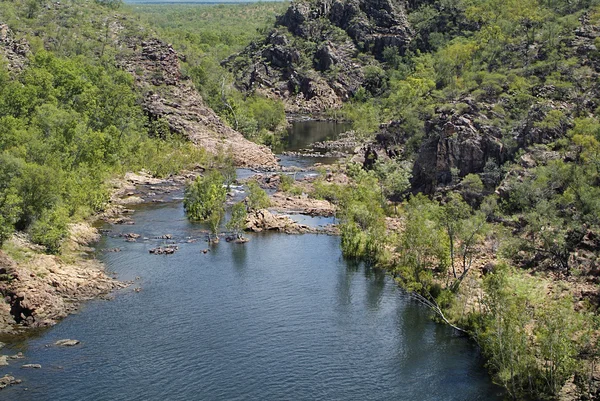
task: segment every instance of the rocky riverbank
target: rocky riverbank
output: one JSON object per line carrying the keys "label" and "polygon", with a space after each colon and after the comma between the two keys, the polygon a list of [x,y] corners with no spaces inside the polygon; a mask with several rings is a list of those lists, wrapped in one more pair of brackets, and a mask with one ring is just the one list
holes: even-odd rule
{"label": "rocky riverbank", "polygon": [[[22,234],[15,236],[5,244],[4,251],[0,251],[0,291],[5,301],[0,304],[0,334],[15,334],[25,329],[51,326],[76,310],[83,301],[103,296],[126,285],[109,276],[100,262],[95,260],[91,244],[100,238],[100,234],[91,222],[71,224],[69,237],[63,245],[62,256],[44,254],[42,248],[29,242],[26,236]],[[145,172],[127,173],[123,178],[111,181],[112,195],[105,211],[92,219],[115,224],[135,225],[132,206],[137,204],[166,202],[182,198],[185,183],[202,173],[202,168],[163,179],[156,178]],[[338,235],[337,227],[330,225],[316,227],[296,222],[285,214],[298,214],[327,217],[335,215],[335,207],[327,201],[277,192],[271,195],[272,207],[268,210],[259,210],[249,213],[245,230],[252,232],[276,231],[291,234],[318,233]],[[262,184],[268,184],[264,179]]]}
{"label": "rocky riverbank", "polygon": [[70,237],[65,244],[66,251],[60,256],[44,254],[41,248],[29,242],[25,236],[21,235],[14,236],[4,247],[5,251],[0,251],[0,292],[3,296],[3,300],[0,304],[0,334],[16,334],[24,328],[50,327],[77,309],[83,301],[103,296],[126,285],[108,276],[101,263],[94,259],[89,244],[99,238],[98,231],[85,222],[71,225]]}

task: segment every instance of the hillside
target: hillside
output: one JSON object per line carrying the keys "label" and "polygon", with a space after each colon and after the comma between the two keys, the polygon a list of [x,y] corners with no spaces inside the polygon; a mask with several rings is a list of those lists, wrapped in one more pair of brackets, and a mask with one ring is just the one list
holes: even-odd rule
{"label": "hillside", "polygon": [[295,1],[265,36],[227,62],[237,76],[240,88],[283,99],[288,110],[321,112],[333,108],[329,115],[352,120],[357,134],[366,142],[345,171],[351,178],[350,190],[330,179],[320,181],[308,192],[338,204],[344,254],[390,270],[407,291],[432,310],[436,318],[473,337],[481,347],[495,381],[506,387],[513,399],[594,399],[598,397],[598,327],[600,260],[600,173],[598,161],[600,136],[598,72],[600,9],[594,1],[563,2],[478,0],[369,2],[372,8],[357,0]]}
{"label": "hillside", "polygon": [[379,62],[392,55],[404,54],[412,36],[406,17],[404,3],[396,0],[362,1],[303,1],[293,2],[285,13],[278,17],[274,29],[262,40],[254,42],[241,52],[223,61],[234,72],[237,87],[247,92],[255,91],[284,101],[287,111],[305,113],[311,112],[316,113],[341,107],[342,103],[349,100],[362,88],[374,95],[381,93],[384,73]]}

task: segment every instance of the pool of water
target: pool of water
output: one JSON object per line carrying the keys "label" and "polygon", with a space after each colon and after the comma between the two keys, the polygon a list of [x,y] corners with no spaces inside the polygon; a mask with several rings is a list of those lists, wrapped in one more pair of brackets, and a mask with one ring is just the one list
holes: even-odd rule
{"label": "pool of water", "polygon": [[[0,374],[11,373],[25,382],[0,392],[1,400],[429,400],[501,400],[501,391],[490,382],[475,346],[449,328],[432,322],[427,311],[409,299],[386,274],[344,260],[339,249],[339,238],[322,235],[291,236],[280,234],[249,235],[251,241],[245,244],[226,243],[210,246],[203,241],[202,226],[187,222],[180,202],[140,207],[134,215],[134,226],[113,226],[98,246],[98,255],[121,280],[134,280],[133,286],[115,294],[113,301],[90,301],[78,312],[54,327],[33,336],[7,345],[3,353],[23,352],[27,357],[0,369]],[[172,256],[151,255],[147,251],[165,241],[152,238],[169,233],[181,248]],[[120,232],[136,232],[149,240],[130,243],[117,237]],[[82,344],[71,348],[59,348],[51,345],[62,338],[77,338]],[[34,370],[19,369],[23,363],[40,363],[43,368]],[[101,249],[121,247],[121,253],[104,253]]]}

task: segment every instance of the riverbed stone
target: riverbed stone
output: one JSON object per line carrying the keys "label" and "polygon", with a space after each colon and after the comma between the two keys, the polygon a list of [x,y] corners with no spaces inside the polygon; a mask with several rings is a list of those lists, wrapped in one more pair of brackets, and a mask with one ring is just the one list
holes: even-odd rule
{"label": "riverbed stone", "polygon": [[25,364],[21,366],[21,368],[26,369],[41,369],[41,364]]}
{"label": "riverbed stone", "polygon": [[80,344],[80,341],[72,339],[64,339],[56,342],[55,343],[56,346],[74,346]]}
{"label": "riverbed stone", "polygon": [[0,378],[0,389],[2,389],[10,385],[18,384],[22,381],[18,380],[16,380],[13,376],[6,374],[6,375]]}

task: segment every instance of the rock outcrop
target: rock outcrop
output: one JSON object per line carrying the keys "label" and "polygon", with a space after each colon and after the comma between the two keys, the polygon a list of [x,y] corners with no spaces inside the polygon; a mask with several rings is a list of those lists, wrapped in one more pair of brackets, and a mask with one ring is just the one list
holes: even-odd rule
{"label": "rock outcrop", "polygon": [[282,99],[288,112],[315,113],[334,108],[338,108],[363,85],[371,91],[378,91],[377,85],[368,84],[369,75],[364,68],[368,66],[378,67],[378,60],[383,60],[385,50],[402,54],[406,49],[412,36],[404,11],[404,2],[397,0],[322,0],[314,1],[300,0],[292,3],[284,15],[278,18],[276,27],[263,41],[253,43],[242,52],[227,59],[223,63],[230,66],[235,74],[238,87],[246,91],[257,91],[267,96]]}
{"label": "rock outcrop", "polygon": [[473,173],[482,173],[487,163],[491,161],[497,165],[501,165],[510,155],[501,140],[502,136],[499,129],[481,122],[487,119],[484,114],[479,113],[474,107],[463,113],[442,113],[426,123],[426,139],[420,148],[413,169],[412,185],[415,192],[433,193],[438,186],[451,184],[453,180],[453,172],[460,178]]}
{"label": "rock outcrop", "polygon": [[254,232],[272,231],[276,231],[291,234],[309,233],[313,230],[308,226],[297,223],[288,216],[282,215],[276,215],[265,209],[261,209],[259,210],[255,210],[248,214],[246,221],[246,230]]}
{"label": "rock outcrop", "polygon": [[143,40],[135,38],[127,38],[122,44],[128,50],[121,53],[119,65],[134,76],[137,88],[144,94],[142,105],[150,120],[165,120],[172,132],[182,134],[194,143],[212,153],[223,151],[232,153],[236,165],[245,167],[276,166],[276,158],[267,147],[258,145],[245,139],[240,133],[227,126],[205,103],[189,79],[181,75],[179,64],[180,57],[171,45],[156,39]]}
{"label": "rock outcrop", "polygon": [[6,24],[0,23],[0,52],[6,60],[9,71],[20,71],[24,66],[27,60],[27,57],[30,52],[29,44],[23,40],[16,40],[13,33]]}
{"label": "rock outcrop", "polygon": [[336,27],[345,31],[360,51],[372,53],[378,59],[383,59],[383,51],[387,48],[395,48],[403,52],[408,45],[412,36],[405,13],[405,7],[404,2],[396,0],[320,0],[315,2],[307,1],[297,1],[292,3],[285,14],[278,19],[278,24],[286,27],[294,34],[305,38],[316,37],[322,30],[318,19],[325,19],[329,21]]}
{"label": "rock outcrop", "polygon": [[271,196],[271,201],[272,209],[278,212],[293,213],[299,213],[311,216],[323,216],[327,217],[335,215],[336,208],[333,204],[326,200],[315,199],[304,196],[291,196],[285,193],[277,192]]}
{"label": "rock outcrop", "polygon": [[[42,254],[20,237],[15,237],[10,241],[18,241],[14,245],[21,249],[26,259],[18,264],[0,250],[0,293],[4,299],[0,303],[0,333],[11,333],[15,324],[30,327],[40,327],[51,326],[77,309],[80,302],[101,296],[123,286],[124,285],[107,276],[102,266],[98,261],[80,259],[74,264],[67,263],[55,256]],[[80,238],[78,233],[77,238],[72,238],[68,241],[78,243],[69,246],[74,250],[79,246],[82,251],[86,250],[88,238]],[[82,231],[81,226],[74,229]]]}

